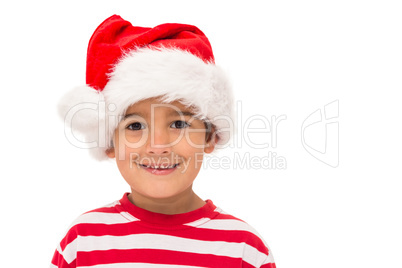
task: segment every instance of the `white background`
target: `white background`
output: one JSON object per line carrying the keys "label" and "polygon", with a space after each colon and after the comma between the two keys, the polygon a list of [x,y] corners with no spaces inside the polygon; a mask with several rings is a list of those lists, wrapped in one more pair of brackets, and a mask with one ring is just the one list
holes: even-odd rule
{"label": "white background", "polygon": [[[2,147],[0,177],[1,219],[0,238],[1,267],[47,267],[57,244],[70,223],[79,214],[118,199],[129,189],[112,163],[92,161],[84,150],[73,147],[64,136],[64,125],[57,115],[56,106],[61,96],[72,87],[85,84],[85,62],[87,42],[95,28],[110,15],[117,14],[139,26],[154,26],[167,22],[195,24],[208,36],[214,49],[216,60],[232,77],[236,99],[241,100],[243,119],[257,114],[266,117],[285,115],[287,119],[280,122],[277,129],[277,148],[254,149],[245,144],[219,154],[230,157],[235,152],[262,156],[271,151],[286,159],[286,169],[228,168],[205,167],[193,187],[203,199],[211,199],[226,211],[247,221],[258,230],[272,249],[278,268],[313,267],[402,267],[401,162],[401,119],[402,111],[400,99],[402,62],[402,9],[398,1],[247,1],[132,1],[3,1],[0,7],[1,47],[0,51],[1,103],[0,107]],[[304,120],[313,112],[336,100],[339,104],[339,166],[334,168],[312,157],[301,143],[301,127]],[[271,142],[271,133],[257,133],[252,136],[254,143]],[[326,140],[322,124],[315,132],[322,131],[312,142],[316,148]]]}

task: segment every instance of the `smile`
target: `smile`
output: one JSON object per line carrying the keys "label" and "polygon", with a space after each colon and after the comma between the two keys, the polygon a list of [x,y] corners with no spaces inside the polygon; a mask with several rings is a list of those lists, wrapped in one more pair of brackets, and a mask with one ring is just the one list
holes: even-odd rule
{"label": "smile", "polygon": [[167,175],[175,171],[180,164],[178,162],[177,164],[169,165],[146,165],[140,164],[138,165],[146,171],[149,172],[154,175]]}
{"label": "smile", "polygon": [[139,165],[145,168],[160,169],[170,169],[175,168],[180,164],[166,165],[159,165],[161,166],[154,165],[156,166],[150,165],[145,165],[141,164]]}

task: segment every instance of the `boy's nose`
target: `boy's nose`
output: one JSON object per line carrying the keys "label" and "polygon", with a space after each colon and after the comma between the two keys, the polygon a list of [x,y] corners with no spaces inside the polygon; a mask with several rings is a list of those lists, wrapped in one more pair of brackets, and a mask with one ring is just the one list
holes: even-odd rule
{"label": "boy's nose", "polygon": [[169,137],[169,133],[167,131],[155,130],[151,135],[149,140],[147,144],[147,152],[151,154],[159,154],[157,155],[163,154],[167,154],[171,153],[171,147],[172,145]]}

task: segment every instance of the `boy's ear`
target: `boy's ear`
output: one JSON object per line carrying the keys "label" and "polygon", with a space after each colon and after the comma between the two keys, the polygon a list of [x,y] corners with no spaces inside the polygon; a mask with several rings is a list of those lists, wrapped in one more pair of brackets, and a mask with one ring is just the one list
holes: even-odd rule
{"label": "boy's ear", "polygon": [[109,148],[105,151],[107,156],[110,158],[115,158],[115,148],[113,147],[111,148]]}
{"label": "boy's ear", "polygon": [[209,153],[213,152],[214,149],[219,139],[219,137],[215,134],[217,134],[214,127],[213,126],[211,130],[208,134],[207,132],[206,142],[205,144],[204,151],[205,153]]}
{"label": "boy's ear", "polygon": [[210,154],[208,153],[212,153],[215,147],[215,143],[209,142],[207,142],[204,148],[204,152]]}

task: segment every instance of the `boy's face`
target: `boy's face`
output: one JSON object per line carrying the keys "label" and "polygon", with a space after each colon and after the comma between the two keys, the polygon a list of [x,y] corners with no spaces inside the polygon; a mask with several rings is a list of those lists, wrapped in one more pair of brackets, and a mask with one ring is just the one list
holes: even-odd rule
{"label": "boy's face", "polygon": [[119,169],[123,177],[131,187],[132,192],[147,198],[167,198],[177,196],[190,189],[202,165],[203,154],[212,152],[214,148],[214,137],[211,143],[207,141],[206,136],[215,136],[208,134],[204,122],[194,117],[191,110],[178,101],[168,104],[161,103],[157,98],[150,98],[137,103],[128,109],[124,118],[120,123],[115,132],[114,148],[108,150],[107,155],[111,158],[115,158]]}

